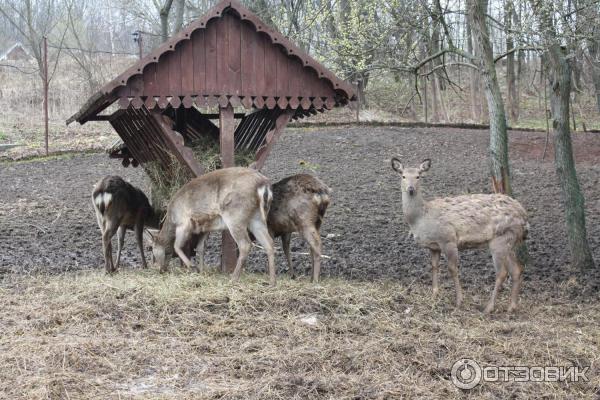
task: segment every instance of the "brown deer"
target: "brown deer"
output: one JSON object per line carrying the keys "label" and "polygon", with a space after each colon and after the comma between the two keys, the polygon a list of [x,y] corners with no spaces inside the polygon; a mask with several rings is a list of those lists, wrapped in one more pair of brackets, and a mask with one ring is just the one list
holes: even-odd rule
{"label": "brown deer", "polygon": [[203,265],[204,243],[209,232],[229,230],[238,247],[239,253],[235,269],[232,276],[233,281],[239,280],[240,273],[251,247],[251,242],[248,235],[248,229],[264,248],[267,254],[270,279],[271,285],[275,285],[276,277],[273,240],[269,234],[266,221],[272,199],[272,193],[269,180],[257,171],[246,168],[236,167],[222,169],[211,172],[190,181],[177,191],[169,203],[164,223],[159,233],[154,239],[153,254],[154,260],[162,272],[166,271],[169,256],[174,251],[188,268],[198,270],[186,253],[186,244],[197,242],[197,252]]}
{"label": "brown deer", "polygon": [[493,311],[497,293],[510,273],[512,284],[509,312],[516,310],[521,281],[522,267],[516,257],[516,246],[525,240],[529,226],[527,220],[526,212],[519,202],[504,194],[476,194],[434,199],[428,202],[423,199],[420,186],[420,178],[432,167],[429,159],[423,161],[418,168],[405,168],[397,157],[392,160],[392,168],[401,175],[402,207],[405,220],[408,224],[417,244],[430,250],[431,254],[433,293],[437,295],[439,288],[439,262],[441,252],[447,257],[448,267],[455,284],[457,307],[462,303],[463,295],[459,279],[458,266],[458,249],[472,248],[488,245],[496,271],[496,283],[484,312],[489,313]]}
{"label": "brown deer", "polygon": [[298,174],[283,179],[272,186],[273,194],[273,201],[268,216],[268,225],[270,233],[274,238],[281,237],[283,249],[286,257],[290,275],[294,278],[295,274],[293,269],[290,252],[290,241],[292,232],[299,232],[309,245],[312,258],[312,282],[318,282],[320,277],[321,255],[322,248],[320,234],[320,229],[324,215],[330,202],[331,189],[317,178],[308,174]]}
{"label": "brown deer", "polygon": [[[126,229],[133,229],[136,235],[136,239],[141,253],[142,267],[147,268],[143,245],[143,227],[147,226],[158,229],[160,220],[143,192],[118,176],[107,176],[98,182],[93,189],[92,200],[96,215],[98,224],[102,233],[103,250],[106,273],[115,273],[119,266],[121,253],[123,246]],[[113,264],[112,253],[112,237],[118,233],[118,244],[116,264]]]}

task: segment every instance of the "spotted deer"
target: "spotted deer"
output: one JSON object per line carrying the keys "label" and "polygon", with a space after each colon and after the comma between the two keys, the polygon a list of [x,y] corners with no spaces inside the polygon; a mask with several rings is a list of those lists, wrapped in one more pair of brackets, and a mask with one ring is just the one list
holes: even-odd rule
{"label": "spotted deer", "polygon": [[472,248],[488,245],[496,271],[496,281],[491,297],[484,310],[485,314],[493,311],[498,291],[509,274],[512,281],[509,312],[516,310],[521,282],[522,267],[516,258],[516,246],[526,239],[528,225],[526,212],[519,202],[504,194],[476,194],[439,198],[429,201],[424,201],[421,190],[420,180],[431,167],[431,160],[425,159],[418,168],[405,168],[397,157],[393,157],[391,166],[401,177],[402,207],[405,222],[408,224],[417,244],[430,250],[431,256],[433,288],[434,296],[439,292],[439,266],[440,254],[444,253],[448,263],[448,269],[455,283],[457,307],[462,304],[463,294],[459,279],[458,264],[458,249]]}
{"label": "spotted deer", "polygon": [[283,248],[291,276],[295,277],[291,259],[290,248],[291,234],[298,231],[309,245],[312,258],[312,282],[318,282],[320,275],[322,245],[320,235],[320,229],[324,215],[330,202],[331,189],[316,177],[308,174],[298,174],[283,179],[272,186],[273,194],[273,201],[268,216],[268,225],[270,233],[274,238],[281,237]]}
{"label": "spotted deer", "polygon": [[[115,273],[119,267],[121,252],[123,247],[125,234],[127,229],[134,230],[139,249],[141,253],[142,267],[147,268],[143,245],[143,228],[146,226],[158,229],[160,221],[159,217],[154,211],[144,193],[118,176],[108,176],[97,182],[93,190],[92,200],[96,215],[98,224],[102,233],[103,252],[105,261],[105,268],[107,273]],[[112,251],[112,237],[118,233],[117,263],[113,264]]]}
{"label": "spotted deer", "polygon": [[264,248],[267,254],[270,280],[271,285],[275,285],[276,277],[273,240],[269,234],[266,221],[272,199],[272,194],[269,179],[252,169],[237,167],[217,170],[193,179],[178,190],[168,204],[165,220],[159,234],[154,238],[153,257],[161,272],[166,271],[169,256],[174,251],[187,267],[196,270],[200,270],[190,259],[186,250],[188,243],[197,244],[197,253],[202,267],[205,240],[210,232],[228,230],[237,244],[239,252],[235,269],[232,276],[232,281],[238,281],[242,267],[251,248],[251,242],[248,234],[249,230]]}

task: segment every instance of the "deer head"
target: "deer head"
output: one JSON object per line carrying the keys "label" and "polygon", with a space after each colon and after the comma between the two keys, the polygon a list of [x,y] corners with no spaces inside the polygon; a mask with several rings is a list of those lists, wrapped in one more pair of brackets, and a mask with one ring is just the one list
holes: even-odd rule
{"label": "deer head", "polygon": [[414,196],[420,192],[420,178],[425,175],[431,166],[431,159],[426,159],[416,168],[412,168],[404,167],[398,158],[393,157],[391,161],[392,168],[401,176],[401,189],[403,193],[406,193],[410,196]]}

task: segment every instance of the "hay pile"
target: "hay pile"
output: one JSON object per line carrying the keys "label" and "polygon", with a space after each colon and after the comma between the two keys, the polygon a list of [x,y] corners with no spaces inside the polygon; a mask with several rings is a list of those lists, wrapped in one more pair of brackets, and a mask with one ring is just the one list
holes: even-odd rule
{"label": "hay pile", "polygon": [[[598,343],[600,339],[600,306],[523,294],[520,312],[513,316],[505,313],[508,291],[501,292],[498,312],[486,318],[476,307],[487,299],[488,291],[470,293],[462,310],[453,308],[451,285],[445,287],[438,300],[432,300],[430,287],[392,282],[352,282],[328,278],[320,285],[309,284],[306,279],[292,280],[280,276],[277,288],[268,288],[263,274],[246,274],[238,285],[232,285],[227,276],[210,273],[192,274],[176,270],[164,276],[155,271],[123,271],[114,276],[90,271],[53,276],[7,276],[0,286],[0,327],[0,391],[5,398],[48,399],[126,398],[195,399],[295,399],[325,398],[332,399],[435,398],[592,398],[600,384]],[[484,365],[591,365],[590,382],[568,383],[486,383],[466,393],[450,382],[450,371],[454,361],[468,356]]]}
{"label": "hay pile", "polygon": [[[167,204],[176,191],[193,178],[192,174],[182,165],[178,161],[175,156],[171,155],[171,161],[168,169],[166,169],[157,161],[147,163],[143,166],[145,171],[149,177],[151,182],[151,201],[154,208],[162,211],[166,210]],[[219,144],[211,138],[204,137],[193,142],[189,145],[195,158],[204,169],[208,172],[221,168]],[[255,155],[253,151],[235,151],[235,165],[240,166],[247,167],[255,161]]]}

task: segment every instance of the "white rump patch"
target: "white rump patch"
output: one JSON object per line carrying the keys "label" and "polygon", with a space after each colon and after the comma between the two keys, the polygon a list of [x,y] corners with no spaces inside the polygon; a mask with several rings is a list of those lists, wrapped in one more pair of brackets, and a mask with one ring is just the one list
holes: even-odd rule
{"label": "white rump patch", "polygon": [[112,195],[113,194],[104,192],[105,193],[99,193],[94,200],[96,207],[99,208],[104,204],[104,208],[108,208],[109,205],[112,200]]}
{"label": "white rump patch", "polygon": [[313,201],[318,205],[320,205],[322,201],[322,199],[320,195],[319,194],[315,194],[313,197]]}

